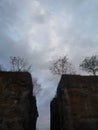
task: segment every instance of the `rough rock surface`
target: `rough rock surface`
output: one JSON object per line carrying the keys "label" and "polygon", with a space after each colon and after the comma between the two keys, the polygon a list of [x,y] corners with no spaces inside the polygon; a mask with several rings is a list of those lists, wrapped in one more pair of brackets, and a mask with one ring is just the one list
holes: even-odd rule
{"label": "rough rock surface", "polygon": [[51,130],[98,130],[98,76],[88,76],[70,75],[63,75],[58,86],[56,95],[54,99],[52,100],[51,105],[51,116]]}
{"label": "rough rock surface", "polygon": [[36,99],[35,98],[32,94],[33,90],[32,79],[30,74],[26,72],[0,72],[0,130],[36,130],[36,122],[38,115],[36,103]]}

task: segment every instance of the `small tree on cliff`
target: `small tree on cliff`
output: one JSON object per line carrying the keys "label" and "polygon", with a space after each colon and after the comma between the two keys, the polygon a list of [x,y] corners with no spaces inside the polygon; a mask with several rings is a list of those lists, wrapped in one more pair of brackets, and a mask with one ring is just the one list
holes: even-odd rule
{"label": "small tree on cliff", "polygon": [[51,67],[50,65],[50,71],[54,74],[60,75],[65,74],[75,74],[75,72],[73,68],[71,63],[69,61],[67,56],[65,56],[61,57],[57,58],[59,59],[53,60]]}
{"label": "small tree on cliff", "polygon": [[33,86],[34,84],[33,91],[34,95],[38,95],[39,93],[42,89],[42,87],[40,83],[38,82],[37,78],[33,77]]}
{"label": "small tree on cliff", "polygon": [[[14,71],[19,72],[23,72],[28,71],[26,72],[31,72],[31,70],[32,66],[30,65],[29,64],[24,58],[15,56],[11,56],[10,58],[11,70],[11,71],[16,72]],[[34,87],[33,86],[33,91],[34,95],[37,95],[42,89],[41,84],[39,84],[37,78],[34,77],[32,78]]]}
{"label": "small tree on cliff", "polygon": [[94,55],[96,56],[87,57],[84,59],[80,65],[80,68],[82,68],[82,70],[87,71],[85,72],[92,73],[93,75],[97,75],[96,74],[98,71],[98,56]]}
{"label": "small tree on cliff", "polygon": [[24,58],[15,56],[11,56],[10,58],[11,70],[12,71],[30,71],[31,67],[31,65],[29,65],[29,64]]}

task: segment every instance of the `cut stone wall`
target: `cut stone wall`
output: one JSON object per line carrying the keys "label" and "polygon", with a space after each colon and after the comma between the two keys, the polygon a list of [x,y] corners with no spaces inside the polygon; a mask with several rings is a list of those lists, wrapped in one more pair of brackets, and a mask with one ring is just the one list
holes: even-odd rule
{"label": "cut stone wall", "polygon": [[33,88],[32,79],[30,74],[26,72],[0,72],[0,130],[36,130],[36,122],[38,115],[38,113],[36,103],[36,99],[33,95]]}
{"label": "cut stone wall", "polygon": [[51,105],[51,112],[50,110],[51,116],[51,130],[88,130],[98,130],[98,76],[88,76],[70,75],[64,75],[62,76],[57,89],[56,97],[52,100]]}

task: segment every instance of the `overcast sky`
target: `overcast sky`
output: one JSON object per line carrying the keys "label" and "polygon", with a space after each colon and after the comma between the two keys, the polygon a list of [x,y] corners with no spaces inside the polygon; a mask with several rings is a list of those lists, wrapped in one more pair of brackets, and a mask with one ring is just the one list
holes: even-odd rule
{"label": "overcast sky", "polygon": [[32,65],[33,70],[32,75],[38,78],[38,80],[42,85],[43,89],[37,98],[38,98],[38,105],[39,113],[38,126],[39,130],[49,130],[49,108],[50,104],[49,103],[55,93],[56,88],[59,81],[59,77],[54,76],[50,73],[48,68],[51,60],[56,58],[62,55],[67,55],[72,62],[76,69],[77,73],[79,73],[78,66],[84,57],[93,55],[98,54],[98,0],[0,0],[0,63],[4,65],[5,69],[6,68],[10,67],[8,62],[9,56],[21,56],[27,59]]}

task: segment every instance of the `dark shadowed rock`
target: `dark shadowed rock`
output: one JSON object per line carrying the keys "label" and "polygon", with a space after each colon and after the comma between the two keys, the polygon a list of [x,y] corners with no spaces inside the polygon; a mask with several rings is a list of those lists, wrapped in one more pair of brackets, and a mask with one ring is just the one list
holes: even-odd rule
{"label": "dark shadowed rock", "polygon": [[0,130],[36,130],[36,122],[38,115],[36,103],[36,100],[32,93],[33,91],[32,79],[30,74],[26,72],[0,72]]}
{"label": "dark shadowed rock", "polygon": [[63,75],[58,86],[56,96],[52,101],[51,104],[51,130],[90,130],[98,130],[98,76],[88,76],[70,75]]}

